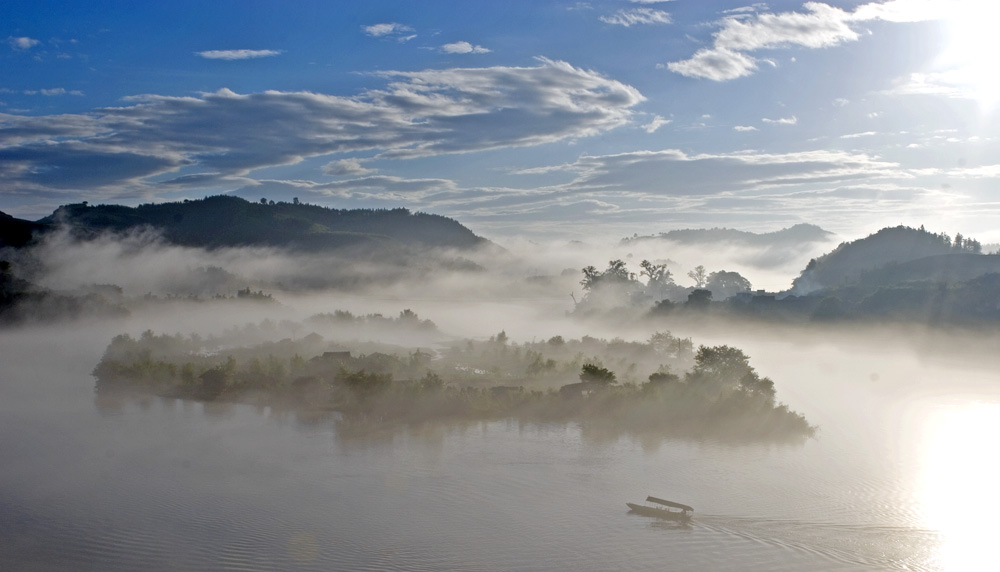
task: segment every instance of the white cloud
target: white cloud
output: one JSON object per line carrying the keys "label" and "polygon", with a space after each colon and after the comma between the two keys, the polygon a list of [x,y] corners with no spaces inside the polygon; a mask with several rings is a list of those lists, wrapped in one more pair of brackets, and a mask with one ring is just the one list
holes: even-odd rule
{"label": "white cloud", "polygon": [[260,50],[239,49],[235,50],[212,50],[197,52],[194,53],[203,58],[209,59],[238,60],[251,59],[275,56],[283,53],[279,50]]}
{"label": "white cloud", "polygon": [[792,117],[775,119],[763,118],[761,122],[769,124],[789,125],[793,125],[797,124],[797,117],[793,116]]}
{"label": "white cloud", "polygon": [[939,0],[891,0],[886,2],[875,2],[858,6],[852,15],[852,19],[860,21],[881,20],[892,22],[918,22],[948,18],[954,10],[954,2],[943,2]]}
{"label": "white cloud", "polygon": [[612,16],[601,16],[600,20],[609,24],[618,25],[629,27],[633,25],[648,24],[670,24],[672,20],[669,13],[663,11],[650,8],[636,8],[628,10],[620,10]]}
{"label": "white cloud", "polygon": [[409,41],[417,36],[414,34],[406,34],[414,31],[412,27],[393,22],[391,23],[381,23],[368,26],[362,26],[362,30],[369,36],[380,38],[392,38],[402,42]]}
{"label": "white cloud", "polygon": [[791,45],[798,45],[811,48],[827,47],[858,39],[859,35],[846,24],[848,13],[838,8],[815,2],[809,2],[803,6],[809,11],[805,13],[792,12],[777,14],[759,14],[754,19],[743,20],[732,18],[726,19],[723,28],[715,34],[715,47],[737,51],[749,51]]}
{"label": "white cloud", "polygon": [[492,50],[463,41],[452,43],[441,45],[440,51],[444,53],[463,54],[473,53],[477,54],[488,53]]}
{"label": "white cloud", "polygon": [[[960,69],[952,69],[948,71],[920,73],[913,73],[897,80],[892,88],[883,92],[889,95],[932,95],[952,98],[971,99],[975,100],[983,97],[980,82],[982,78],[970,77],[968,70]],[[986,90],[988,94],[992,90]]]}
{"label": "white cloud", "polygon": [[842,139],[849,139],[867,137],[876,135],[877,133],[873,131],[869,131],[865,132],[843,135],[839,137]]}
{"label": "white cloud", "polygon": [[757,127],[751,126],[746,126],[738,125],[733,127],[734,130],[740,132],[758,131]]}
{"label": "white cloud", "polygon": [[653,133],[659,129],[659,128],[672,122],[672,120],[664,118],[656,114],[653,119],[650,123],[643,125],[642,128],[648,133]]}
{"label": "white cloud", "polygon": [[942,18],[947,14],[947,3],[934,0],[890,0],[889,2],[864,4],[851,12],[819,2],[806,2],[803,6],[805,12],[755,13],[742,12],[722,18],[720,29],[714,33],[712,47],[700,49],[689,59],[669,63],[667,67],[672,71],[686,76],[722,81],[734,79],[752,74],[757,68],[757,60],[747,54],[758,50],[797,47],[816,49],[830,47],[860,39],[860,34],[850,26],[855,23],[879,19],[894,22],[908,22]]}
{"label": "white cloud", "polygon": [[850,101],[846,99],[842,98],[837,98],[832,101],[832,104],[836,107],[844,107],[850,104]]}
{"label": "white cloud", "polygon": [[10,36],[7,38],[7,42],[14,50],[27,50],[40,44],[40,41],[29,37],[16,37]]}
{"label": "white cloud", "polygon": [[332,161],[322,167],[322,172],[328,175],[336,176],[351,175],[359,176],[371,174],[377,171],[363,167],[360,160],[356,158],[350,158]]}
{"label": "white cloud", "polygon": [[719,48],[711,49],[707,48],[697,51],[691,59],[667,63],[668,70],[688,77],[703,78],[718,81],[725,81],[750,75],[758,68],[755,59],[742,53]]}
{"label": "white cloud", "polygon": [[[407,158],[535,145],[592,136],[632,122],[633,107],[645,99],[635,88],[563,62],[541,60],[538,66],[446,69],[373,74],[386,80],[386,87],[347,97],[304,92],[271,91],[241,95],[228,90],[186,97],[147,95],[127,99],[125,106],[96,110],[86,115],[17,116],[0,114],[0,187],[61,194],[73,188],[112,196],[116,193],[155,193],[157,185],[147,178],[185,168],[185,173],[171,184],[204,187],[266,167],[298,163],[305,158],[369,150],[384,158]],[[361,165],[347,161],[328,165],[328,172],[360,174]]]}

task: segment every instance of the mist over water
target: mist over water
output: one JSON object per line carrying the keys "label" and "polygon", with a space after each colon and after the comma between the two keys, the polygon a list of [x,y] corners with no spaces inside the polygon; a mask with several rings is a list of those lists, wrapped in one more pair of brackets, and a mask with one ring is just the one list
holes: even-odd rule
{"label": "mist over water", "polygon": [[[996,560],[987,548],[998,527],[989,518],[1000,506],[992,442],[1000,427],[1000,388],[996,387],[990,337],[885,328],[769,329],[734,324],[685,322],[582,321],[566,314],[574,306],[564,286],[579,282],[579,274],[560,276],[563,258],[547,264],[543,273],[501,259],[477,261],[488,270],[477,273],[440,273],[359,290],[274,291],[276,302],[161,300],[135,306],[129,318],[89,320],[0,330],[0,359],[4,365],[0,419],[0,568],[24,570],[332,570],[516,570],[662,568],[681,570],[974,570]],[[261,320],[302,322],[312,315],[337,310],[393,316],[405,308],[433,321],[445,338],[485,339],[503,330],[514,342],[585,336],[645,340],[658,328],[706,345],[727,344],[744,349],[757,371],[775,380],[778,399],[819,427],[818,435],[798,443],[733,444],[716,440],[621,434],[587,422],[535,423],[511,420],[424,424],[367,434],[345,433],[330,416],[233,403],[202,403],[148,395],[98,396],[91,373],[112,336],[143,331],[211,335]],[[121,280],[126,295],[163,294],[184,269],[216,265],[257,285],[318,262],[259,251],[184,252],[158,246],[136,251],[111,243],[90,246],[119,252],[90,258],[91,270],[64,260],[42,282],[63,287]],[[641,502],[649,494],[694,505],[695,520],[683,527],[628,514],[624,502]],[[432,346],[427,338],[407,333],[392,343]],[[372,333],[356,329],[339,334],[344,342],[361,341]],[[554,277],[539,287],[523,280],[536,273]],[[309,326],[291,333],[278,327],[275,336],[305,336]]]}

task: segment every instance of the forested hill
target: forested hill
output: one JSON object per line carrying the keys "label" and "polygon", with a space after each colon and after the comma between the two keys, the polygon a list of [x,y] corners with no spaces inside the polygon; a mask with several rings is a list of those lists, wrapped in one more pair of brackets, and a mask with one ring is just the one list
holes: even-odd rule
{"label": "forested hill", "polygon": [[76,235],[87,236],[107,232],[121,232],[147,227],[158,229],[168,241],[175,244],[210,248],[236,246],[268,246],[309,250],[324,250],[348,246],[389,247],[401,244],[431,247],[468,248],[490,244],[456,221],[439,215],[412,213],[406,209],[332,209],[309,204],[251,202],[233,196],[214,196],[199,200],[137,206],[72,204],[59,207],[53,214],[37,222],[44,226],[68,225]]}
{"label": "forested hill", "polygon": [[978,275],[995,270],[997,257],[967,256],[981,254],[982,247],[978,241],[956,234],[954,240],[946,234],[937,234],[904,226],[898,226],[883,229],[867,237],[840,245],[831,252],[811,261],[801,275],[793,281],[793,294],[806,294],[817,290],[856,284],[863,280],[881,283],[892,283],[913,280],[923,273],[922,279],[942,278],[946,275]]}

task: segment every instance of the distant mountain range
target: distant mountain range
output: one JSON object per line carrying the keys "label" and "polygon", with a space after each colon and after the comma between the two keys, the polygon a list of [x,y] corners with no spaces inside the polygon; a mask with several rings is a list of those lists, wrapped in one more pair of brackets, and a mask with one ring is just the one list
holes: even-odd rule
{"label": "distant mountain range", "polygon": [[214,196],[199,200],[143,205],[136,207],[80,203],[61,206],[53,214],[36,222],[20,220],[0,212],[0,245],[19,247],[61,226],[67,227],[77,236],[85,238],[105,233],[120,233],[147,228],[157,229],[168,242],[180,245],[209,248],[251,246],[265,246],[314,251],[354,247],[381,249],[409,246],[465,249],[492,244],[456,221],[439,215],[412,213],[406,209],[332,209],[314,205],[282,202],[277,203],[251,202],[232,196]]}
{"label": "distant mountain range", "polygon": [[728,243],[763,248],[781,246],[800,246],[804,244],[829,241],[834,235],[818,226],[810,224],[798,224],[789,228],[767,233],[757,233],[725,228],[699,229],[685,229],[675,230],[651,236],[639,236],[623,239],[624,244],[654,240],[664,240],[692,246]]}

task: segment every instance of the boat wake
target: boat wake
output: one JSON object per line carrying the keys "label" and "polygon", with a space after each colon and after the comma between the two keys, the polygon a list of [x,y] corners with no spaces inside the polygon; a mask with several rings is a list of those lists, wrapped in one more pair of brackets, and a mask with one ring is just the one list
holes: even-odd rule
{"label": "boat wake", "polygon": [[936,570],[935,554],[942,541],[940,534],[933,531],[901,527],[885,527],[816,522],[796,520],[764,519],[702,514],[688,523],[693,529],[699,528],[753,542],[766,544],[787,550],[823,558],[829,561],[867,569],[916,571],[920,572]]}

